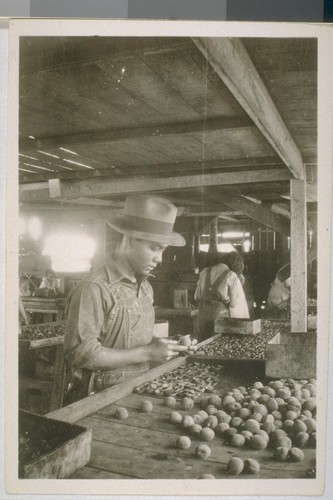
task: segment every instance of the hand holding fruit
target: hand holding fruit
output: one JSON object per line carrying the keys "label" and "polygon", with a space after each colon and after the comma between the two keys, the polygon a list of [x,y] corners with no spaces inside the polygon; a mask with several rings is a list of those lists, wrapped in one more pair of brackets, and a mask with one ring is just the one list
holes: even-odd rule
{"label": "hand holding fruit", "polygon": [[179,345],[176,341],[168,339],[162,338],[153,338],[152,342],[148,345],[149,349],[150,359],[152,361],[166,361],[178,355],[179,353],[187,350],[187,347],[183,345]]}

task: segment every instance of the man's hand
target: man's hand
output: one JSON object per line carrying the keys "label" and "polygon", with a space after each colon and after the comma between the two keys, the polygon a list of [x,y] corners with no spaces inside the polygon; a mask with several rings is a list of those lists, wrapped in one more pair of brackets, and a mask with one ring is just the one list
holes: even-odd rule
{"label": "man's hand", "polygon": [[163,338],[153,338],[152,342],[148,345],[150,356],[150,361],[166,361],[176,356],[181,352],[187,351],[189,347],[180,345],[176,341]]}

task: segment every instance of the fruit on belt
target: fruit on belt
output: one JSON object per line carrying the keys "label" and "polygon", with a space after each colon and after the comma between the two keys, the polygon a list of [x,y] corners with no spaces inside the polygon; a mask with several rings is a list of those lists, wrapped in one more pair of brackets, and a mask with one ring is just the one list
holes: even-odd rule
{"label": "fruit on belt", "polygon": [[22,326],[22,331],[20,337],[20,339],[34,340],[55,337],[64,335],[65,326],[65,322],[61,324],[44,324],[46,325],[40,324],[36,325]]}
{"label": "fruit on belt", "polygon": [[[221,367],[206,366],[201,363],[195,362],[178,368],[169,373],[163,375],[150,382],[144,383],[133,390],[138,393],[145,393],[157,396],[175,397],[180,398],[186,397],[195,398],[206,391],[213,391],[219,379],[221,372]],[[168,407],[174,405],[174,400],[169,398],[165,400]],[[183,405],[189,406],[188,401],[184,401]]]}
{"label": "fruit on belt", "polygon": [[195,355],[204,356],[220,357],[227,359],[265,359],[265,350],[267,342],[280,332],[290,331],[290,322],[272,322],[268,320],[262,320],[262,332],[256,335],[250,336],[244,336],[232,335],[222,336],[218,339],[198,349]]}

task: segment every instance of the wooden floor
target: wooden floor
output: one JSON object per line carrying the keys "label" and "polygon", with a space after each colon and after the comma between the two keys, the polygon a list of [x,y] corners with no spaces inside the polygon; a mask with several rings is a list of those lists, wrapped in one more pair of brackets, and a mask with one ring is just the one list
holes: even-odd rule
{"label": "wooden floor", "polygon": [[[205,473],[213,474],[216,478],[261,479],[288,478],[305,478],[307,469],[315,467],[315,449],[305,449],[305,459],[300,463],[278,462],[273,459],[273,452],[269,449],[258,451],[227,446],[221,438],[216,436],[209,444],[213,453],[207,460],[196,458],[194,451],[200,440],[192,438],[192,446],[187,450],[179,450],[176,446],[177,437],[186,434],[179,426],[171,424],[168,420],[171,409],[164,406],[164,399],[140,394],[132,394],[80,420],[76,424],[91,428],[93,437],[91,459],[88,465],[75,473],[72,478],[102,479],[106,478],[119,479],[137,478],[144,479],[194,479]],[[257,379],[263,380],[263,364],[251,364],[224,366],[217,392],[222,394],[239,385],[250,385]],[[261,468],[259,475],[242,474],[239,476],[227,476],[226,465],[232,455],[237,455],[243,458],[254,458],[259,461]],[[120,406],[126,407],[129,412],[129,417],[121,421],[114,417],[115,409]],[[143,400],[150,400],[153,404],[153,412],[149,414],[141,412],[140,405]],[[190,412],[181,411],[182,414],[195,414],[196,407]]]}

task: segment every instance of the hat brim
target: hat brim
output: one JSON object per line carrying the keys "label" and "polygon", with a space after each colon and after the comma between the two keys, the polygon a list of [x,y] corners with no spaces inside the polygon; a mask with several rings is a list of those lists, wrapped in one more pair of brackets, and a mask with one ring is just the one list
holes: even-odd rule
{"label": "hat brim", "polygon": [[107,223],[111,228],[123,234],[131,236],[135,238],[143,239],[166,245],[179,247],[186,245],[186,241],[182,235],[176,232],[173,232],[168,235],[159,234],[139,231],[134,230],[128,227],[125,222],[123,218],[119,217],[108,220]]}

